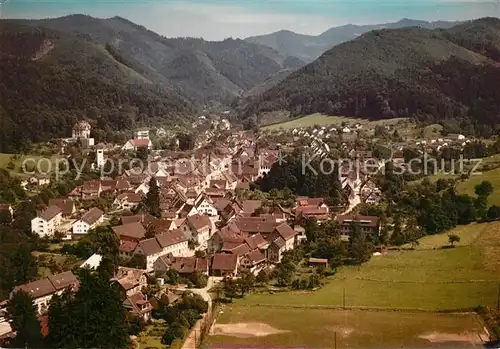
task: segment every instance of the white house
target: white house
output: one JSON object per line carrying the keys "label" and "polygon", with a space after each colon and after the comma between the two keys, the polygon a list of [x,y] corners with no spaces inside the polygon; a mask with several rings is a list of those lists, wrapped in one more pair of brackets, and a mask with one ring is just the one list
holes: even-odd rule
{"label": "white house", "polygon": [[218,216],[218,214],[217,210],[212,201],[206,194],[202,193],[201,192],[197,198],[196,198],[194,202],[194,206],[199,213],[204,214],[208,216],[214,217]]}
{"label": "white house", "polygon": [[180,228],[188,239],[198,244],[196,249],[201,250],[207,249],[208,245],[208,241],[214,232],[216,228],[208,216],[199,214],[195,214],[197,215],[188,216],[185,221]]}
{"label": "white house", "polygon": [[152,238],[140,241],[133,254],[145,255],[146,259],[146,269],[149,273],[154,270],[154,263],[160,256],[164,256],[170,254],[177,257],[187,257],[191,256],[195,253],[189,249],[188,243],[188,239],[182,230],[177,229],[175,230],[169,231],[162,234],[159,234]]}
{"label": "white house", "polygon": [[84,138],[89,138],[90,136],[91,127],[89,123],[86,121],[78,121],[74,126],[72,130],[72,137],[73,139]]}
{"label": "white house", "polygon": [[137,130],[134,134],[135,139],[149,139],[149,130],[145,129],[141,130]]}
{"label": "white house", "polygon": [[57,206],[53,205],[48,207],[43,211],[38,214],[31,222],[31,228],[32,232],[36,233],[41,237],[49,236],[53,236],[57,230],[61,223],[62,217],[62,210]]}
{"label": "white house", "polygon": [[113,203],[113,205],[117,207],[117,209],[125,209],[127,210],[132,209],[138,206],[142,202],[143,198],[143,197],[140,193],[130,192],[128,193],[123,193],[118,195]]}
{"label": "white house", "polygon": [[93,229],[104,221],[104,212],[97,208],[92,208],[87,212],[78,220],[73,224],[72,229],[74,235],[82,235],[87,234],[89,230]]}
{"label": "white house", "polygon": [[151,140],[147,139],[132,139],[128,141],[127,141],[123,147],[122,146],[122,150],[132,150],[136,151],[137,149],[142,147],[146,148],[150,150],[152,149],[152,144]]}

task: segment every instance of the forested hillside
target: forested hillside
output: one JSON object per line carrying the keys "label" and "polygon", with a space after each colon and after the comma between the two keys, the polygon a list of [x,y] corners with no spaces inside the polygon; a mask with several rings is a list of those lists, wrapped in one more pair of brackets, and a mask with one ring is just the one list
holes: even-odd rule
{"label": "forested hillside", "polygon": [[379,30],[368,33],[355,40],[337,46],[323,54],[319,59],[295,72],[275,86],[258,96],[247,99],[244,114],[249,117],[261,112],[288,109],[294,116],[319,112],[335,115],[353,116],[374,119],[409,116],[415,116],[422,120],[435,121],[450,119],[462,121],[482,133],[492,129],[490,125],[500,124],[500,91],[496,86],[500,80],[499,48],[500,40],[500,19],[487,18],[460,25],[449,30],[431,30],[416,28],[389,30]]}
{"label": "forested hillside", "polygon": [[100,19],[82,15],[73,15],[54,19],[21,21],[26,25],[41,26],[68,33],[87,34],[93,41],[107,47],[120,56],[131,66],[152,81],[166,86],[178,88],[186,98],[200,104],[226,102],[245,91],[265,81],[268,76],[283,69],[300,67],[305,63],[297,59],[282,57],[275,49],[237,39],[227,39],[223,41],[213,42],[195,38],[166,38],[143,27],[120,17]]}
{"label": "forested hillside", "polygon": [[55,137],[66,137],[71,135],[71,128],[78,119],[87,118],[101,131],[101,136],[114,130],[124,130],[133,128],[136,123],[151,120],[164,120],[173,124],[177,124],[193,111],[192,104],[182,97],[174,90],[154,84],[138,72],[122,64],[103,47],[82,36],[75,36],[43,28],[33,28],[7,22],[0,22],[0,104],[0,152],[12,152],[25,148],[30,142],[43,141]]}

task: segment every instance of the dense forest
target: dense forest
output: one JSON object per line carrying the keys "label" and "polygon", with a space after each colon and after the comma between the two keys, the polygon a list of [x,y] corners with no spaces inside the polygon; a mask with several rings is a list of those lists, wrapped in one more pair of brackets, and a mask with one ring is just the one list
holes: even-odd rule
{"label": "dense forest", "polygon": [[298,68],[304,64],[300,60],[281,56],[278,52],[270,48],[241,40],[229,38],[222,41],[208,41],[198,38],[167,38],[121,17],[102,19],[81,15],[72,15],[53,19],[16,21],[27,26],[48,28],[65,33],[84,35],[99,45],[104,46],[118,60],[153,82],[176,89],[186,98],[197,104],[228,103],[243,92],[265,81],[268,76],[287,68]]}
{"label": "dense forest", "polygon": [[138,73],[117,60],[115,52],[111,55],[102,47],[95,44],[83,37],[58,33],[47,29],[22,27],[2,22],[0,30],[0,122],[0,152],[13,152],[25,149],[30,142],[45,141],[53,137],[67,137],[71,135],[71,128],[77,120],[88,119],[94,126],[104,132],[108,131],[130,129],[141,123],[157,120],[169,121],[173,124],[178,124],[194,110],[192,104],[180,96],[177,92],[163,88],[148,81]]}
{"label": "dense forest", "polygon": [[[286,109],[294,116],[320,112],[332,115],[343,115],[375,119],[414,116],[424,121],[438,121],[450,119],[461,121],[471,120],[477,124],[496,125],[500,112],[500,91],[495,87],[500,77],[500,67],[497,61],[500,56],[500,19],[485,18],[463,24],[447,30],[414,28],[372,31],[355,40],[337,46],[326,52],[316,61],[293,73],[280,83],[258,96],[247,99],[243,109],[246,116],[250,117],[261,112]],[[487,133],[488,127],[480,131]]]}

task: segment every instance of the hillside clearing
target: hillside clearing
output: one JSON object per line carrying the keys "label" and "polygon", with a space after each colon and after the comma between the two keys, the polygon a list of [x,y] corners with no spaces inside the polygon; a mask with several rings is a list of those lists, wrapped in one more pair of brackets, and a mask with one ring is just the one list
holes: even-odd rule
{"label": "hillside clearing", "polygon": [[350,125],[357,123],[364,125],[368,125],[371,127],[375,127],[375,125],[384,125],[397,124],[398,122],[408,120],[405,118],[397,118],[385,120],[371,121],[364,119],[359,119],[340,116],[329,116],[324,114],[316,113],[310,115],[282,122],[261,127],[264,130],[290,130],[296,128],[305,128],[317,125],[323,126],[334,125],[340,126],[343,123]]}

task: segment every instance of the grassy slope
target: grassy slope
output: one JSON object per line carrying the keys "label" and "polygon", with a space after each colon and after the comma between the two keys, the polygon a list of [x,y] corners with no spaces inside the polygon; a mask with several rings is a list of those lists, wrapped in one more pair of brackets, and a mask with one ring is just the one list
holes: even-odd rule
{"label": "grassy slope", "polygon": [[[40,164],[40,170],[45,172],[50,170],[49,166],[47,161],[39,161],[43,158],[47,158],[42,156],[22,155],[20,158],[14,161],[15,167],[14,171],[19,172],[23,171],[21,167],[25,159],[33,159]],[[11,157],[13,154],[0,153],[0,168],[6,169]],[[60,157],[56,155],[48,158],[52,162],[51,168],[53,172],[55,169],[55,160]],[[30,163],[33,164],[32,160]]]}
{"label": "grassy slope", "polygon": [[[469,241],[471,245],[448,249],[423,250],[400,252],[392,252],[384,256],[375,257],[361,267],[344,267],[322,288],[315,292],[287,292],[279,295],[263,294],[253,294],[242,300],[243,304],[313,305],[342,306],[344,289],[345,289],[345,306],[366,307],[416,308],[431,310],[471,308],[480,305],[496,305],[499,275],[500,253],[495,256],[495,252],[500,252],[500,221],[482,226],[472,225],[465,227],[460,233],[464,242]],[[482,229],[481,237],[474,241],[478,229]],[[443,236],[442,240],[448,239]]]}
{"label": "grassy slope", "polygon": [[387,124],[396,123],[402,120],[406,120],[403,118],[396,118],[387,120],[383,120],[372,122],[367,121],[369,120],[351,118],[339,116],[329,116],[324,114],[317,113],[295,119],[262,127],[262,129],[267,130],[288,130],[296,128],[305,128],[316,125],[326,126],[327,125],[338,125],[340,126],[343,121],[349,124],[357,123],[364,124],[368,124],[374,127],[375,125],[380,124]]}
{"label": "grassy slope", "polygon": [[492,194],[489,198],[489,205],[500,205],[500,168],[485,172],[473,176],[469,179],[467,181],[461,182],[457,185],[457,188],[460,193],[469,194],[467,195],[475,196],[474,189],[475,186],[485,180],[491,182],[494,188],[494,192]]}

